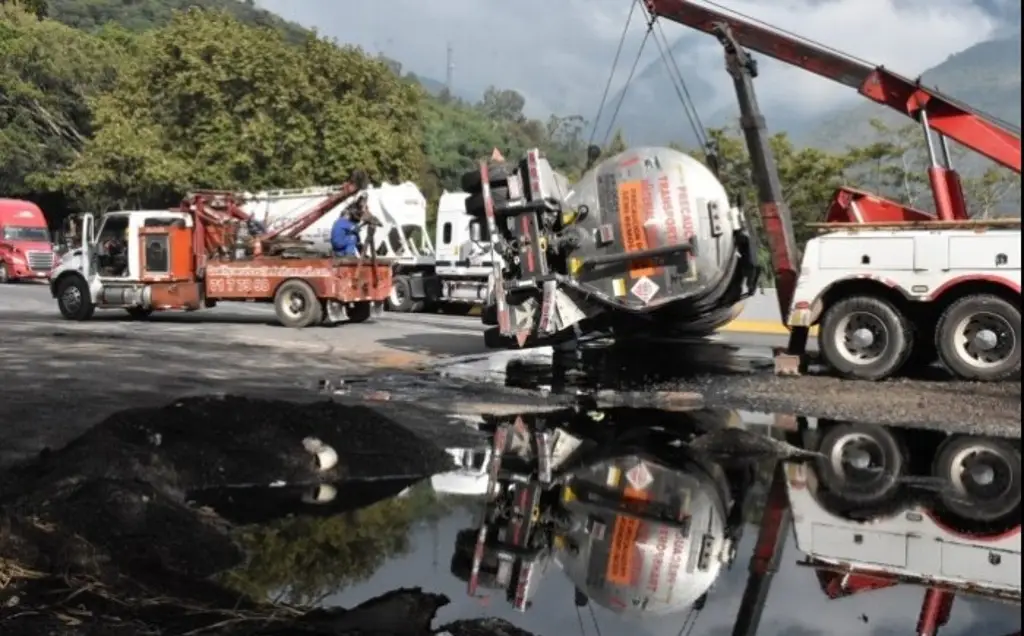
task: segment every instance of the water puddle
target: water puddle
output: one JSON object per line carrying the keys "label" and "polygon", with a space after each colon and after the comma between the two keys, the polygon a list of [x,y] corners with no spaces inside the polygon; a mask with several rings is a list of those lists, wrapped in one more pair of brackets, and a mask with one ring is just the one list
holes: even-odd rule
{"label": "water puddle", "polygon": [[[944,634],[1002,634],[1020,630],[1020,441],[976,435],[949,436],[924,429],[775,416],[676,402],[673,409],[601,404],[599,392],[558,402],[485,409],[486,395],[478,393],[469,412],[455,409],[426,429],[429,412],[411,425],[380,410],[321,402],[307,405],[236,399],[182,401],[161,409],[117,415],[69,446],[0,480],[4,523],[0,543],[0,630],[6,635],[48,632],[116,634],[114,623],[158,626],[169,633],[241,634],[274,633],[529,634],[906,634],[914,630],[927,587],[958,592]],[[464,429],[463,444],[440,443],[452,428]],[[750,574],[775,570],[773,578]]]}

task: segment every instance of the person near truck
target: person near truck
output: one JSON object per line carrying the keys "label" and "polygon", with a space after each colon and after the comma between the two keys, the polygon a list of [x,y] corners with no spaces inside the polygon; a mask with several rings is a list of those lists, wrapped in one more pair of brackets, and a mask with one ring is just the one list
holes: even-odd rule
{"label": "person near truck", "polygon": [[359,219],[361,206],[357,204],[343,211],[333,225],[330,234],[330,242],[334,255],[340,257],[359,256],[359,232],[360,226]]}

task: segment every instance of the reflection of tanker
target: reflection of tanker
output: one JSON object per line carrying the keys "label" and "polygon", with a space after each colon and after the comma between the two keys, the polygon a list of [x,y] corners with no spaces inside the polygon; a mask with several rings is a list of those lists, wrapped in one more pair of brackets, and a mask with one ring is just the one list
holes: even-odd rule
{"label": "reflection of tanker", "polygon": [[[500,424],[495,431],[488,500],[478,527],[458,533],[451,571],[468,583],[471,596],[486,588],[500,590],[517,609],[525,610],[544,570],[557,565],[576,587],[577,606],[591,601],[623,614],[659,614],[701,607],[721,570],[731,565],[753,479],[749,464],[722,458],[721,445],[702,443],[733,423],[734,414],[709,412],[687,414],[613,409],[598,413],[565,412]],[[1020,604],[1021,441],[838,422],[791,419],[784,429],[790,452],[805,458],[780,462],[768,491],[747,584],[732,634],[755,636],[774,573],[780,567],[785,540],[792,531],[802,560],[830,600],[905,583],[925,588],[916,634],[934,636],[948,619],[955,595],[966,594]],[[714,460],[703,452],[717,447]]]}
{"label": "reflection of tanker", "polygon": [[[797,546],[807,557],[803,564],[815,568],[824,592],[832,599],[909,582],[926,588],[917,634],[935,634],[947,620],[955,594],[964,593],[1019,604],[1021,597],[1021,440],[999,439],[821,420],[813,429],[801,420],[794,437],[804,448],[820,452],[820,458],[814,463],[787,465],[777,484],[791,508]],[[765,523],[762,534],[774,527]]]}
{"label": "reflection of tanker", "polygon": [[[701,605],[720,572],[731,564],[743,517],[741,504],[754,475],[749,465],[724,467],[691,450],[686,442],[698,431],[726,427],[732,413],[704,413],[697,420],[673,413],[672,431],[661,427],[664,414],[650,413],[649,426],[639,429],[634,424],[637,412],[613,409],[597,413],[563,412],[542,417],[518,418],[514,426],[502,425],[496,431],[491,477],[496,479],[478,529],[463,530],[457,537],[451,571],[468,582],[471,596],[482,588],[503,589],[508,601],[519,610],[525,610],[544,570],[553,562],[576,585],[578,605],[591,600],[614,611],[631,614],[666,614]],[[600,440],[579,432],[601,430]]]}

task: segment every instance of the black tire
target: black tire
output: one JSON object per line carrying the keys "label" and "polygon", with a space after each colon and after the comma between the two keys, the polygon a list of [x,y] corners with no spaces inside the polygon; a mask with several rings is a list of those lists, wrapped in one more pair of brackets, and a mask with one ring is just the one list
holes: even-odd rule
{"label": "black tire", "polygon": [[[886,379],[896,374],[904,367],[912,352],[914,344],[914,335],[912,326],[904,315],[888,301],[872,296],[854,296],[835,303],[826,310],[819,327],[819,348],[826,363],[840,375],[847,378],[871,381]],[[859,349],[848,332],[858,324],[862,324],[856,331],[866,330],[874,336],[874,342]],[[858,360],[860,353],[867,354]]]}
{"label": "black tire", "polygon": [[423,307],[413,299],[411,282],[407,276],[398,276],[393,279],[392,290],[387,302],[389,311],[400,313],[412,313]]}
{"label": "black tire", "polygon": [[898,440],[888,429],[873,424],[851,423],[836,423],[825,433],[818,448],[820,455],[816,461],[816,470],[820,482],[835,499],[850,507],[878,507],[898,496],[906,463],[905,455]]}
{"label": "black tire", "polygon": [[[479,169],[473,171],[464,173],[460,180],[463,190],[468,193],[479,193],[482,188],[481,184],[482,182]],[[508,172],[506,166],[499,164],[489,164],[489,180],[492,187],[499,184],[504,184],[508,178]]]}
{"label": "black tire", "polygon": [[274,299],[274,305],[278,320],[283,326],[291,328],[304,328],[321,322],[323,314],[322,306],[313,288],[303,280],[288,280],[281,284],[276,291]]}
{"label": "black tire", "polygon": [[79,275],[72,275],[60,281],[57,287],[57,296],[58,308],[65,319],[77,321],[87,321],[93,316],[96,308],[91,299],[91,295],[87,281]]}
{"label": "black tire", "polygon": [[125,310],[131,320],[143,320],[148,318],[153,313],[152,309],[140,307],[130,307]]}
{"label": "black tire", "polygon": [[481,313],[481,320],[483,325],[488,326],[497,326],[499,322],[498,319],[498,312],[496,303],[492,303],[484,306]]}
{"label": "black tire", "polygon": [[491,327],[484,331],[484,341],[485,347],[492,349],[510,349],[515,343],[515,338],[501,335],[499,327]]}
{"label": "black tire", "polygon": [[939,495],[940,502],[948,511],[965,520],[976,522],[997,522],[1020,517],[1022,467],[1020,451],[1005,440],[965,435],[949,437],[941,446],[932,468],[933,475],[943,480],[944,486]]}
{"label": "black tire", "polygon": [[[1020,308],[1003,299],[993,295],[983,294],[968,296],[955,302],[943,313],[936,328],[935,345],[942,364],[954,375],[963,379],[988,382],[1004,381],[1019,375],[1021,370],[1021,317]],[[993,349],[985,351],[978,348],[979,341],[986,332],[994,337]]]}
{"label": "black tire", "polygon": [[368,321],[372,315],[372,306],[370,302],[356,302],[346,309],[349,323],[362,323]]}
{"label": "black tire", "polygon": [[466,303],[457,303],[453,302],[451,303],[447,303],[441,306],[442,312],[447,315],[460,316],[466,316],[473,310],[474,305]]}
{"label": "black tire", "polygon": [[[478,192],[469,196],[465,201],[465,209],[467,214],[481,218],[486,216],[486,209],[484,203],[483,192]],[[508,188],[503,187],[491,188],[491,196],[494,203],[497,206],[508,202],[509,198]]]}

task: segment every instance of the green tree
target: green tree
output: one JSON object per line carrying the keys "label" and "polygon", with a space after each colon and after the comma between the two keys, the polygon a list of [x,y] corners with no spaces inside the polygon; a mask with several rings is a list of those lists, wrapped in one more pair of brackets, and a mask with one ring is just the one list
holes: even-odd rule
{"label": "green tree", "polygon": [[93,101],[98,130],[76,162],[62,174],[62,182],[77,195],[110,206],[167,204],[187,188],[261,189],[339,182],[355,168],[365,169],[374,180],[414,178],[422,160],[420,138],[423,91],[400,80],[384,62],[368,58],[358,48],[339,48],[312,35],[300,46],[291,45],[278,30],[243,25],[226,13],[193,10],[177,14],[168,26],[140,35],[136,52],[110,93]]}
{"label": "green tree", "polygon": [[49,16],[49,4],[47,0],[0,0],[0,6],[7,6],[18,7],[27,12],[41,20]]}
{"label": "green tree", "polygon": [[79,158],[93,131],[93,116],[87,101],[110,87],[116,80],[118,69],[126,56],[118,29],[108,29],[96,37],[49,20],[39,20],[17,7],[0,6],[0,83],[0,189],[5,195],[33,198],[45,198],[60,187],[52,177]]}
{"label": "green tree", "polygon": [[525,119],[523,112],[525,101],[521,94],[513,90],[501,89],[491,86],[485,90],[479,109],[488,118],[500,121],[517,122]]}
{"label": "green tree", "polygon": [[626,151],[628,147],[624,134],[621,129],[617,129],[614,135],[604,150],[603,155],[608,157],[616,155]]}

